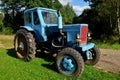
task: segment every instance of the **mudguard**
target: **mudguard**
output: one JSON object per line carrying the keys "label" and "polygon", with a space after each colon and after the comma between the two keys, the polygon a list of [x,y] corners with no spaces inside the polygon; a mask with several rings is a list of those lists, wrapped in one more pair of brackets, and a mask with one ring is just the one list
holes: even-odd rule
{"label": "mudguard", "polygon": [[28,26],[20,26],[20,28],[23,28],[29,31],[34,31],[33,28],[32,28]]}
{"label": "mudguard", "polygon": [[86,51],[93,48],[95,45],[94,43],[90,43],[88,44],[81,44],[80,46],[82,49],[82,51]]}

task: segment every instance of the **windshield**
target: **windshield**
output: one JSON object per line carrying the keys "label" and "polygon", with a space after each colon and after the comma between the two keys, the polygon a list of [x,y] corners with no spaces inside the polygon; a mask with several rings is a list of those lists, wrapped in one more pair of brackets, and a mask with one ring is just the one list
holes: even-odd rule
{"label": "windshield", "polygon": [[57,14],[54,12],[52,12],[42,11],[42,15],[45,23],[48,24],[57,24]]}

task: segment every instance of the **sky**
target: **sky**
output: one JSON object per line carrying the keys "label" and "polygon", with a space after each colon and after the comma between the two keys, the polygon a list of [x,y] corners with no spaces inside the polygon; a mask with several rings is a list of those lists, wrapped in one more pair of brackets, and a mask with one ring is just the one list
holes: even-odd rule
{"label": "sky", "polygon": [[0,4],[1,4],[1,0],[0,0]]}
{"label": "sky", "polygon": [[[78,15],[82,14],[83,10],[87,8],[87,9],[91,7],[89,6],[88,2],[86,2],[83,0],[59,0],[60,3],[64,6],[68,4],[69,3],[72,7],[77,16],[80,16]],[[0,2],[1,4],[1,0],[0,0]]]}
{"label": "sky", "polygon": [[89,9],[90,7],[87,1],[86,3],[84,0],[59,0],[59,1],[63,6],[69,3],[72,7],[75,12],[79,17],[80,13],[81,15],[84,9]]}

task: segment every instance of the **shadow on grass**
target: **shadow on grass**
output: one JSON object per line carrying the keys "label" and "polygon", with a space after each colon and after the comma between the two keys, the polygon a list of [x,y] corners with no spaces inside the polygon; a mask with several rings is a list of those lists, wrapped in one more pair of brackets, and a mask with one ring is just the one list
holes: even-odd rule
{"label": "shadow on grass", "polygon": [[10,48],[12,49],[7,49],[7,54],[12,57],[15,58],[17,58],[14,48]]}
{"label": "shadow on grass", "polygon": [[48,62],[54,62],[55,60],[55,56],[54,58],[51,54],[53,53],[49,53],[47,54],[43,52],[38,52],[37,54],[36,52],[36,57],[41,58]]}
{"label": "shadow on grass", "polygon": [[41,58],[48,62],[48,64],[43,64],[40,66],[42,66],[53,71],[58,72],[55,64],[55,56],[54,58],[51,54],[47,54],[43,52],[41,53],[37,53],[36,56],[37,57]]}
{"label": "shadow on grass", "polygon": [[[56,68],[55,62],[55,58],[53,57],[51,56],[53,55],[49,55],[44,53],[38,53],[37,52],[36,57],[41,58],[48,62],[50,62],[50,64],[48,63],[49,64],[44,64],[40,65],[42,66],[53,71],[58,72]],[[18,59],[16,54],[14,48],[10,48],[12,49],[7,49],[7,53],[10,57],[17,58]]]}
{"label": "shadow on grass", "polygon": [[55,63],[51,63],[53,64],[42,64],[42,66],[53,71],[58,73],[58,71],[56,67]]}

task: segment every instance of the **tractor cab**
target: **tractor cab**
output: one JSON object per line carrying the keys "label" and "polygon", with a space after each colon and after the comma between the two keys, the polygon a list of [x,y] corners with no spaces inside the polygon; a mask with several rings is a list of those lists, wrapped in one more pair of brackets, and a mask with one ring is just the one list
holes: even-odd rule
{"label": "tractor cab", "polygon": [[62,28],[62,18],[59,12],[59,11],[51,9],[44,8],[38,7],[39,8],[34,8],[26,10],[24,13],[24,27],[29,30],[33,31],[33,29],[36,34],[37,41],[38,39],[40,43],[42,41],[47,41],[48,40],[47,37],[46,33],[47,35],[46,30],[47,32],[46,28],[47,29],[50,27],[58,29],[58,28]]}

